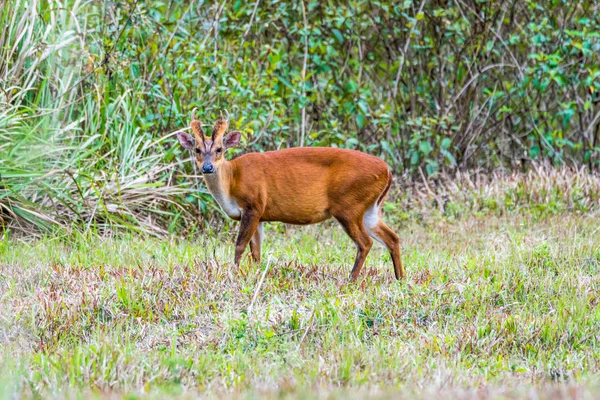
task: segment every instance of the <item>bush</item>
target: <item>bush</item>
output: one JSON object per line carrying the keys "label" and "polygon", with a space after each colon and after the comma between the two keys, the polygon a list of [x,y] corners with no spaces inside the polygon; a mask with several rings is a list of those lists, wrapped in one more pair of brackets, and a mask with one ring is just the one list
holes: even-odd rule
{"label": "bush", "polygon": [[0,175],[0,216],[45,228],[64,221],[86,228],[122,227],[156,233],[194,228],[213,207],[210,197],[201,190],[188,156],[174,141],[173,131],[187,127],[190,110],[197,105],[204,122],[210,123],[224,107],[233,114],[232,125],[244,132],[242,151],[256,151],[301,145],[356,148],[382,157],[399,173],[430,176],[461,170],[527,169],[533,161],[598,168],[600,151],[598,92],[600,85],[598,64],[600,21],[589,16],[598,14],[595,2],[448,1],[392,2],[356,1],[345,4],[329,1],[292,2],[266,1],[205,4],[178,0],[167,2],[116,1],[79,3],[73,0],[3,1],[0,19],[5,29],[0,36]]}

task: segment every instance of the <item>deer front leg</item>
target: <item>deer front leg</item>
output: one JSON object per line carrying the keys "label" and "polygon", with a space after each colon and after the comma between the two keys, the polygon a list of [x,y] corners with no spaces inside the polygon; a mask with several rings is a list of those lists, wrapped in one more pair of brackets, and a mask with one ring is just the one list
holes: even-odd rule
{"label": "deer front leg", "polygon": [[254,210],[248,210],[243,211],[240,224],[240,228],[236,242],[234,263],[238,268],[240,263],[241,257],[257,229],[260,222],[260,214]]}
{"label": "deer front leg", "polygon": [[260,222],[256,230],[251,239],[250,244],[251,253],[252,257],[256,263],[260,264],[261,252],[261,245],[263,234],[263,227],[264,223]]}

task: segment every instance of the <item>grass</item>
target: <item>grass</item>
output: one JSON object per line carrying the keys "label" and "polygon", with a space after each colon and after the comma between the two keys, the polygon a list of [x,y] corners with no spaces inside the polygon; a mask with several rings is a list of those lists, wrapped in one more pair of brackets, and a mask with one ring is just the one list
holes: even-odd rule
{"label": "grass", "polygon": [[337,225],[301,228],[270,225],[260,267],[245,261],[238,271],[231,264],[234,233],[208,234],[183,240],[162,240],[136,237],[106,238],[83,234],[67,240],[49,237],[31,243],[7,238],[0,248],[0,335],[2,366],[0,380],[6,396],[100,397],[129,394],[135,396],[278,397],[407,397],[536,397],[593,398],[600,388],[600,232],[597,213],[563,213],[537,218],[521,213],[453,219],[443,218],[394,226],[400,234],[409,279],[396,283],[388,254],[376,244],[357,284],[346,282],[355,249]]}

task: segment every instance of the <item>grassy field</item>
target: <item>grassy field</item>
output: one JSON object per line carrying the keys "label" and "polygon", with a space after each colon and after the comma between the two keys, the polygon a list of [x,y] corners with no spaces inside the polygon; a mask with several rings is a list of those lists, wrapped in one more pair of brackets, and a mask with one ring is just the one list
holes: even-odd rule
{"label": "grassy field", "polygon": [[138,238],[100,239],[92,234],[64,240],[50,237],[30,243],[10,239],[0,245],[0,339],[2,363],[0,382],[4,396],[108,396],[126,394],[157,397],[167,396],[298,397],[398,396],[478,398],[521,397],[595,398],[600,392],[600,232],[597,213],[565,212],[536,218],[524,213],[451,219],[443,218],[393,224],[400,234],[408,281],[395,282],[389,255],[378,245],[374,246],[358,284],[346,282],[355,251],[348,237],[334,224],[300,228],[275,224],[267,227],[262,266],[253,265],[248,257],[238,271],[231,264],[234,232],[177,241]]}

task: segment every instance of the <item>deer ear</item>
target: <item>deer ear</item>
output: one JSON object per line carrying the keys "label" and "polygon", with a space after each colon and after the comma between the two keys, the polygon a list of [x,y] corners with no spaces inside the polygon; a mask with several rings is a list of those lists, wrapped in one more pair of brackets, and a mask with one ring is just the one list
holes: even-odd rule
{"label": "deer ear", "polygon": [[189,149],[195,148],[194,147],[195,143],[195,139],[190,135],[184,132],[179,131],[178,133],[177,131],[177,137],[180,143],[184,148]]}
{"label": "deer ear", "polygon": [[226,148],[235,147],[239,144],[241,136],[241,133],[238,131],[231,131],[226,134],[223,139],[223,143]]}

